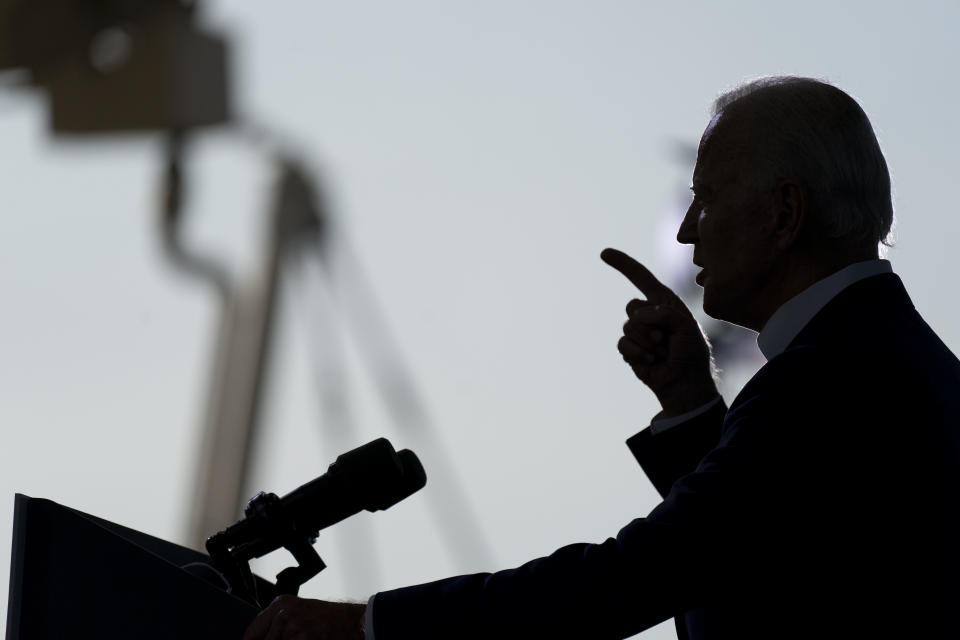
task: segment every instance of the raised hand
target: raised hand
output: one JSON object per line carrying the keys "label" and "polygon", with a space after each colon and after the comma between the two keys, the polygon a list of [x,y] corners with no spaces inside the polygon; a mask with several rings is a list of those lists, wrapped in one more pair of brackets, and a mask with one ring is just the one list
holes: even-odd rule
{"label": "raised hand", "polygon": [[618,349],[637,377],[654,392],[664,410],[657,417],[668,417],[681,414],[699,407],[713,399],[718,393],[713,377],[711,354],[709,344],[699,325],[686,305],[671,289],[659,281],[641,264],[625,253],[614,249],[605,249],[601,254],[601,259],[626,277],[645,296],[645,300],[633,299],[628,302],[626,309],[628,320],[623,326],[623,334],[618,343]]}

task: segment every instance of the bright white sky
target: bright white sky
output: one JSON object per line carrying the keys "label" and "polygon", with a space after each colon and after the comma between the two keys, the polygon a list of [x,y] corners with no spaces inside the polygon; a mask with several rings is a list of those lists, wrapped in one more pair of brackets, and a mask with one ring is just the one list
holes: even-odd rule
{"label": "bright white sky", "polygon": [[[341,227],[355,249],[483,526],[494,564],[450,557],[420,494],[388,512],[356,519],[372,528],[376,552],[343,551],[327,531],[316,546],[330,567],[303,590],[309,596],[366,598],[373,591],[463,572],[510,567],[573,541],[601,541],[658,501],[622,443],[657,411],[655,400],[622,363],[615,348],[631,286],[597,258],[604,246],[622,247],[658,271],[666,266],[657,242],[660,221],[690,177],[670,153],[674,139],[695,143],[708,119],[708,104],[719,91],[761,74],[790,73],[829,78],[859,99],[873,122],[893,171],[898,219],[898,247],[888,255],[921,313],[956,353],[960,347],[951,255],[960,227],[947,186],[957,180],[958,3],[788,2],[722,3],[532,2],[281,3],[206,2],[207,22],[233,39],[237,109],[293,139],[325,183]],[[64,143],[47,134],[42,99],[0,92],[0,421],[6,437],[0,452],[0,549],[9,549],[14,492],[46,497],[167,539],[182,540],[217,318],[215,301],[206,289],[170,270],[159,252],[154,206],[161,153],[156,138]],[[339,452],[323,433],[313,362],[322,352],[323,281],[315,271],[286,287],[264,417],[268,442],[258,456],[254,487],[284,493],[321,473]],[[269,185],[269,169],[251,149],[221,130],[201,135],[192,158],[191,243],[212,249],[248,271]],[[345,350],[358,428],[353,445],[386,434],[399,449],[430,450],[391,425],[374,395],[347,323]],[[750,371],[730,371],[728,402]],[[674,638],[670,622],[640,636]],[[424,454],[431,489],[445,483]],[[268,576],[284,565],[271,560],[260,568]]]}

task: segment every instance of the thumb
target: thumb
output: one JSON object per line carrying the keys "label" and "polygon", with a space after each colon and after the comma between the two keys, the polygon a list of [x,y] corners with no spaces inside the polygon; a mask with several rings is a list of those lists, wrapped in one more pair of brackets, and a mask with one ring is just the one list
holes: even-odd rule
{"label": "thumb", "polygon": [[676,309],[669,305],[663,304],[655,304],[653,305],[638,306],[631,309],[629,316],[630,320],[638,322],[642,324],[661,327],[668,330],[676,330],[681,328],[690,322],[691,318],[687,312]]}

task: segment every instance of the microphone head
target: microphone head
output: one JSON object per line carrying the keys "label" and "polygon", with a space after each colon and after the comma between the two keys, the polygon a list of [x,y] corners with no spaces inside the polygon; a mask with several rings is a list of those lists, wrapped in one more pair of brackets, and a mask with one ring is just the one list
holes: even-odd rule
{"label": "microphone head", "polygon": [[425,486],[426,477],[422,466],[414,453],[408,450],[397,452],[386,438],[379,438],[339,456],[325,474],[302,486],[280,499],[284,508],[301,530],[316,532],[362,510],[373,512],[387,509]]}
{"label": "microphone head", "polygon": [[404,449],[398,452],[398,456],[403,467],[404,481],[408,491],[407,495],[411,495],[424,487],[427,481],[425,470],[415,453],[408,449]]}
{"label": "microphone head", "polygon": [[380,491],[373,495],[365,507],[370,512],[387,509],[416,492],[426,485],[426,474],[417,456],[411,450],[402,450],[396,453],[397,459],[401,468],[401,475],[392,482],[380,486]]}
{"label": "microphone head", "polygon": [[327,475],[333,486],[335,494],[355,496],[358,507],[371,512],[387,509],[425,486],[426,476],[422,465],[416,455],[410,450],[395,451],[391,443],[385,438],[380,438],[339,456],[329,469]]}

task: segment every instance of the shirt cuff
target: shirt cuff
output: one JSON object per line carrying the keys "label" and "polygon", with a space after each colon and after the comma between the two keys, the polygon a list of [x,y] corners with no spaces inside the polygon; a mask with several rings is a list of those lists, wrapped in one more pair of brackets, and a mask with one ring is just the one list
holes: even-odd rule
{"label": "shirt cuff", "polygon": [[365,612],[364,631],[364,636],[365,640],[374,640],[373,617],[373,607],[375,596],[375,594],[369,598]]}
{"label": "shirt cuff", "polygon": [[655,435],[700,415],[706,412],[722,400],[722,396],[718,394],[717,397],[698,408],[680,415],[668,418],[652,420],[650,424],[650,432]]}

